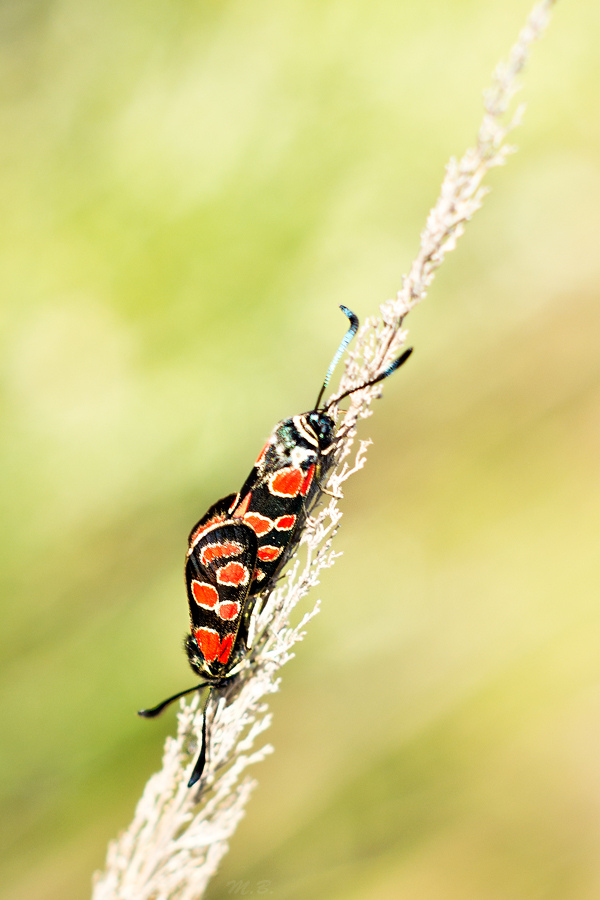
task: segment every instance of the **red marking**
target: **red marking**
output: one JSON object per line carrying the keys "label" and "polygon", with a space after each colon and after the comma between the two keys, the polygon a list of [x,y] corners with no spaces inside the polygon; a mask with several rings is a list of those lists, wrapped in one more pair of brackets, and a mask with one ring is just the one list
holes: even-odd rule
{"label": "red marking", "polygon": [[259,537],[267,533],[273,528],[274,524],[272,520],[255,512],[245,514],[244,519],[252,528],[258,537]]}
{"label": "red marking", "polygon": [[271,444],[270,439],[264,446],[255,463],[255,467],[259,467],[264,459],[269,448]]}
{"label": "red marking", "polygon": [[189,538],[190,547],[193,547],[204,532],[209,529],[215,524],[223,520],[227,517],[222,513],[215,515],[209,520],[201,525]]}
{"label": "red marking", "polygon": [[239,562],[229,562],[224,566],[217,570],[216,576],[219,584],[231,586],[238,586],[247,584],[249,579],[249,573],[247,568]]}
{"label": "red marking", "polygon": [[200,526],[196,531],[192,533],[189,540],[190,546],[194,545],[195,541],[200,535],[205,528],[205,526]]}
{"label": "red marking", "polygon": [[300,468],[290,467],[282,469],[271,477],[270,482],[270,489],[273,494],[284,497],[296,497],[300,491],[304,480],[304,474]]}
{"label": "red marking", "polygon": [[239,613],[240,605],[236,602],[227,602],[221,604],[218,610],[218,614],[222,620],[231,620],[236,618]]}
{"label": "red marking", "polygon": [[257,553],[258,558],[262,561],[273,561],[279,557],[283,549],[282,547],[271,546],[267,545],[260,548]]}
{"label": "red marking", "polygon": [[210,544],[203,548],[200,554],[200,560],[203,565],[207,565],[216,559],[225,558],[239,555],[243,549],[238,543],[226,541],[218,543]]}
{"label": "red marking", "polygon": [[195,601],[198,605],[209,608],[213,608],[217,603],[219,599],[218,591],[212,585],[193,580],[191,586],[192,593]]}
{"label": "red marking", "polygon": [[275,521],[274,525],[276,529],[281,531],[290,530],[294,527],[296,520],[296,516],[290,514],[281,516]]}
{"label": "red marking", "polygon": [[247,511],[251,498],[251,492],[249,492],[244,499],[241,504],[233,513],[233,517],[242,518]]}
{"label": "red marking", "polygon": [[253,581],[257,581],[259,582],[263,580],[265,576],[265,572],[258,567],[254,569],[253,577]]}
{"label": "red marking", "polygon": [[223,664],[227,663],[232,649],[234,636],[232,634],[228,634],[222,641],[219,653],[218,661]]}
{"label": "red marking", "polygon": [[218,633],[215,630],[207,628],[197,628],[194,635],[198,646],[207,662],[212,663],[218,658],[219,663],[227,663],[232,649],[234,634],[226,635],[221,643]]}
{"label": "red marking", "polygon": [[314,463],[309,469],[305,477],[302,485],[301,492],[302,496],[306,496],[308,492],[313,479],[314,473],[316,467]]}

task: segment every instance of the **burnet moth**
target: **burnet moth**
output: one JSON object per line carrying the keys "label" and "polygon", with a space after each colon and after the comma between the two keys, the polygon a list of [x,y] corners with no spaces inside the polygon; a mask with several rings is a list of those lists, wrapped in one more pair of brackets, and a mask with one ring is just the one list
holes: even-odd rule
{"label": "burnet moth", "polygon": [[185,575],[190,617],[190,632],[184,643],[191,668],[202,679],[200,683],[178,693],[152,708],[139,711],[139,715],[148,718],[156,717],[172,702],[187,694],[205,687],[209,688],[204,707],[202,746],[188,784],[192,786],[201,778],[206,759],[206,708],[212,690],[223,686],[239,672],[248,654],[248,631],[252,610],[259,595],[268,591],[299,543],[308,511],[317,502],[335,462],[342,435],[330,414],[332,407],[356,391],[378,383],[392,374],[409,358],[413,348],[408,349],[380,375],[347,391],[322,408],[320,403],[337,363],[359,328],[358,317],[345,306],[340,306],[350,325],[331,362],[313,409],[279,422],[259,455],[242,489],[216,502],[196,524],[190,533],[185,564]]}

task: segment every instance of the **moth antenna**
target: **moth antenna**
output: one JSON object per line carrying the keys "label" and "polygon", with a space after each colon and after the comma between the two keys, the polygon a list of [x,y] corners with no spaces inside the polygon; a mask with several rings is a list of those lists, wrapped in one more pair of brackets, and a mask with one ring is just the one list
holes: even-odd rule
{"label": "moth antenna", "polygon": [[206,739],[207,733],[206,712],[211,693],[209,689],[203,712],[202,739],[202,746],[191,776],[188,782],[188,788],[190,788],[200,780],[206,763]]}
{"label": "moth antenna", "polygon": [[405,363],[413,352],[413,348],[409,348],[386,369],[380,375],[373,379],[357,386],[343,393],[340,397],[336,398],[328,405],[327,409],[330,409],[333,405],[338,403],[355,392],[370,386],[372,386],[383,380],[392,374],[401,366]]}
{"label": "moth antenna", "polygon": [[206,683],[202,683],[191,688],[182,691],[174,695],[152,708],[139,710],[137,715],[147,718],[152,718],[157,716],[172,702],[187,694],[200,689],[207,685]]}
{"label": "moth antenna", "polygon": [[343,338],[331,362],[326,374],[324,382],[321,388],[315,405],[314,410],[316,412],[335,368],[346,348],[355,335],[359,327],[359,322],[358,318],[350,309],[343,305],[338,306],[351,322],[350,326]]}

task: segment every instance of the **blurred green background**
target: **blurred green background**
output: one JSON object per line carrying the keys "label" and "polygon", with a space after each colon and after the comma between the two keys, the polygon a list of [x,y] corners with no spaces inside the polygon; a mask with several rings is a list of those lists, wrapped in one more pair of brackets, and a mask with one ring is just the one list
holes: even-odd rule
{"label": "blurred green background", "polygon": [[[0,882],[2,900],[72,900],[89,897],[91,872],[103,865],[107,840],[128,824],[145,781],[159,765],[164,736],[174,730],[174,712],[151,724],[134,712],[191,683],[180,642],[188,624],[182,570],[187,530],[214,500],[240,486],[265,438],[278,419],[310,407],[345,325],[336,305],[346,303],[363,318],[395,292],[418,247],[418,237],[449,157],[471,144],[480,120],[481,91],[525,20],[530,0],[253,0],[2,0],[0,7],[0,289],[2,297],[2,499],[1,792],[4,854]],[[226,898],[234,881],[266,882],[275,900],[317,897],[326,900],[593,900],[600,895],[600,252],[599,5],[593,0],[559,4],[547,38],[535,48],[522,96],[529,104],[524,126],[513,136],[521,151],[489,180],[494,190],[411,321],[412,362],[390,382],[360,436],[375,439],[368,467],[349,484],[337,549],[346,555],[321,583],[322,608],[273,702],[275,755],[256,768],[259,786],[207,897]]]}

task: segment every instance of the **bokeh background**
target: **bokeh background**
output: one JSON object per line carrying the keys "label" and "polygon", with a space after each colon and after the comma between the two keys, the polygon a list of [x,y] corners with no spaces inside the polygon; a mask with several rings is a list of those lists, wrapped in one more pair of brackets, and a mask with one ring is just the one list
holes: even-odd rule
{"label": "bokeh background", "polygon": [[[0,471],[2,503],[1,795],[4,851],[0,883],[2,900],[74,900],[89,897],[91,872],[103,864],[107,840],[128,824],[146,779],[159,766],[163,738],[174,729],[174,711],[153,723],[139,720],[134,712],[191,683],[180,642],[188,624],[181,568],[188,529],[213,500],[239,487],[276,420],[309,407],[344,328],[342,301],[364,317],[395,292],[418,247],[418,235],[439,188],[445,161],[471,144],[480,120],[481,91],[525,20],[529,0],[143,0],[2,0],[0,7],[0,284],[2,324]],[[208,898],[227,898],[238,880],[281,900],[595,900],[600,894],[600,165],[598,3],[559,3],[548,35],[534,52],[522,96],[529,105],[516,156],[490,179],[493,191],[410,322],[414,359],[391,381],[361,435],[375,440],[368,467],[349,484],[338,547],[346,555],[319,587],[324,607],[285,673],[269,738],[277,752],[255,770],[260,783]]]}

